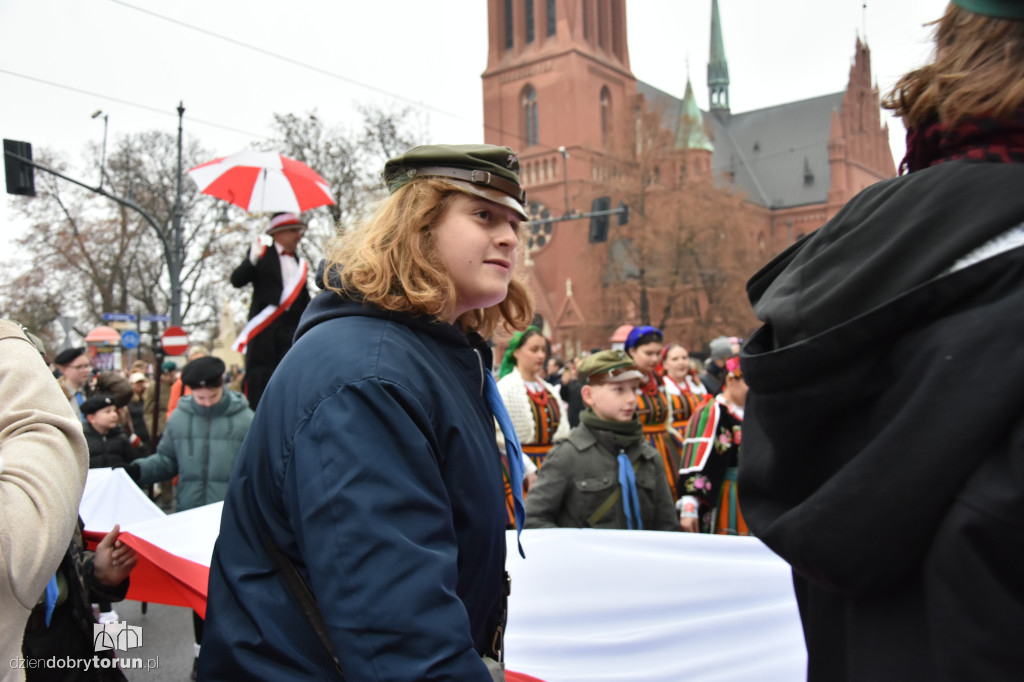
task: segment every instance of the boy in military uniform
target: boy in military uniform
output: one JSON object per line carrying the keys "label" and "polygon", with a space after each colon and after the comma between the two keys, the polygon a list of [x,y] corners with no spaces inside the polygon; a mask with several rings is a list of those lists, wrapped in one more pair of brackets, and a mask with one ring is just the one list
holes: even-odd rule
{"label": "boy in military uniform", "polygon": [[550,451],[526,500],[526,528],[561,527],[679,531],[678,519],[659,453],[646,442],[641,424],[636,417],[636,392],[644,377],[629,356],[621,350],[607,350],[588,356],[578,368],[578,377],[583,382],[581,396],[587,407],[580,413],[580,423],[569,436]]}

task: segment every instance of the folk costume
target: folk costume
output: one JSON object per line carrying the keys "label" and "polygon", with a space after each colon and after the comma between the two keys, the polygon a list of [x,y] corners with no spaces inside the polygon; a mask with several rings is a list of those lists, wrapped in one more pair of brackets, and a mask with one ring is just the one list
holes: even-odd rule
{"label": "folk costume", "polygon": [[[650,445],[658,451],[661,457],[666,477],[674,500],[678,497],[677,484],[680,457],[679,446],[669,431],[669,421],[671,417],[670,403],[665,391],[664,385],[654,372],[648,374],[645,381],[641,384],[637,399],[638,403],[637,416]],[[660,331],[653,327],[645,326],[637,326],[631,331],[625,344],[627,353],[643,335],[657,332],[659,342],[661,338]]]}
{"label": "folk costume", "polygon": [[666,374],[663,379],[665,396],[668,401],[671,414],[670,423],[674,438],[678,439],[680,451],[682,447],[681,440],[691,416],[713,398],[694,373],[688,373],[681,384]]}
{"label": "folk costume", "polygon": [[[558,392],[553,386],[542,380],[526,383],[517,369],[514,354],[528,331],[537,329],[531,326],[523,332],[519,332],[510,339],[499,370],[497,384],[500,395],[507,409],[524,453],[532,466],[527,466],[527,471],[531,473],[540,469],[548,453],[556,442],[565,439],[570,431],[567,416],[567,409]],[[506,463],[503,469],[508,527],[514,527],[514,502]],[[499,449],[505,451],[503,434],[497,429]]]}
{"label": "folk costume", "polygon": [[[872,185],[853,198],[832,220],[779,255],[750,280],[747,293],[763,326],[745,344],[741,357],[749,389],[739,481],[743,512],[754,534],[791,564],[808,650],[809,681],[1017,680],[1024,663],[1019,633],[1024,614],[1024,484],[1024,428],[1018,396],[1024,381],[1020,331],[1024,326],[1024,111],[1006,120],[977,117],[955,126],[939,124],[908,132],[908,174]],[[949,399],[967,385],[984,387],[968,401]]]}
{"label": "folk costume", "polygon": [[714,400],[701,407],[690,419],[684,436],[679,485],[683,508],[695,503],[702,532],[730,535],[750,535],[738,504],[736,490],[736,484],[742,437],[744,408],[731,403],[720,393]]}
{"label": "folk costume", "polygon": [[[251,407],[255,410],[271,375],[291,346],[300,318],[310,301],[307,285],[308,263],[294,252],[286,252],[276,240],[272,246],[263,248],[261,253],[254,253],[252,249],[230,276],[230,283],[238,289],[252,282],[253,294],[249,312],[249,322],[236,340],[232,348],[245,354],[245,392]],[[286,213],[274,216],[265,234],[270,235],[278,231],[305,227],[294,214]]]}

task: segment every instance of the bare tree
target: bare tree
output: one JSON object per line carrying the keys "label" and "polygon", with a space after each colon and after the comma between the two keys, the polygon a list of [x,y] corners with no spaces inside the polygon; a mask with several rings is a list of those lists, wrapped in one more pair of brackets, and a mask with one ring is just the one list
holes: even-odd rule
{"label": "bare tree", "polygon": [[693,167],[701,167],[695,155],[709,152],[675,149],[673,133],[665,128],[663,112],[637,108],[627,123],[615,126],[620,133],[613,144],[615,155],[602,170],[605,179],[603,192],[630,205],[630,222],[610,245],[605,277],[609,309],[619,310],[637,322],[660,327],[671,337],[702,342],[722,329],[745,331],[756,323],[743,294],[745,282],[759,266],[757,250],[753,247],[752,210],[739,196],[714,185],[710,172],[696,172]]}
{"label": "bare tree", "polygon": [[[100,322],[102,312],[144,312],[162,314],[169,310],[170,289],[163,241],[173,243],[172,224],[177,175],[177,142],[175,136],[157,132],[147,132],[118,139],[105,170],[105,188],[110,192],[134,201],[156,221],[157,231],[139,213],[45,172],[37,171],[37,198],[14,202],[15,211],[29,222],[29,229],[16,241],[20,253],[28,257],[4,266],[8,279],[23,283],[24,289],[5,291],[0,301],[5,309],[35,310],[33,323],[41,327],[61,313],[77,316],[86,327]],[[216,319],[216,294],[231,259],[242,241],[217,221],[216,200],[200,195],[191,182],[182,186],[184,263],[181,274],[183,318],[191,328],[202,329]],[[183,151],[185,168],[209,157],[193,140]],[[72,176],[65,163],[44,150],[37,157],[41,163]],[[60,297],[54,297],[53,282],[59,282]]]}
{"label": "bare tree", "polygon": [[[315,211],[307,219],[309,223],[308,246],[321,255],[327,241],[339,232],[354,225],[367,214],[369,206],[384,194],[379,172],[387,159],[410,147],[414,136],[410,109],[389,110],[368,106],[360,108],[362,121],[360,129],[349,131],[339,126],[325,123],[315,110],[301,116],[289,113],[274,115],[275,137],[259,145],[262,149],[275,151],[305,163],[318,172],[329,185],[334,204]],[[325,213],[329,220],[320,220]]]}

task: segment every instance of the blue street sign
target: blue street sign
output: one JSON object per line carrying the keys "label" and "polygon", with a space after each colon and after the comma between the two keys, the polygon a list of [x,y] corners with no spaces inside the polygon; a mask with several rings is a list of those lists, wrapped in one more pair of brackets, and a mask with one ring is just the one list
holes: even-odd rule
{"label": "blue street sign", "polygon": [[141,320],[144,321],[164,323],[170,323],[170,315],[158,314],[152,314],[142,313],[141,316]]}
{"label": "blue street sign", "polygon": [[140,342],[140,337],[137,331],[131,330],[127,330],[121,333],[121,344],[124,349],[133,349],[138,347]]}
{"label": "blue street sign", "polygon": [[131,313],[119,313],[104,312],[102,315],[102,320],[107,321],[132,322],[136,322],[136,315]]}

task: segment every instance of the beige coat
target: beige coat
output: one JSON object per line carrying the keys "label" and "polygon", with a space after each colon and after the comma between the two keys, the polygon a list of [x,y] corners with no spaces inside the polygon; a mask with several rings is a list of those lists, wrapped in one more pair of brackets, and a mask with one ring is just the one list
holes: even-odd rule
{"label": "beige coat", "polygon": [[38,352],[16,324],[0,320],[0,615],[0,680],[22,680],[24,672],[10,669],[9,660],[21,657],[21,644],[28,616],[66,552],[77,522],[78,508],[86,478],[88,455],[81,424]]}

